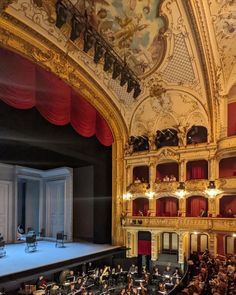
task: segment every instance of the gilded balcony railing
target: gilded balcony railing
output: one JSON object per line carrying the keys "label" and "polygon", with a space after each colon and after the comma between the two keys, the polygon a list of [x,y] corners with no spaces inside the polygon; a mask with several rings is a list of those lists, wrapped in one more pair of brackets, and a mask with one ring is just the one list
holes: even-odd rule
{"label": "gilded balcony railing", "polygon": [[162,229],[168,228],[176,230],[209,231],[209,230],[213,231],[236,232],[236,218],[214,218],[192,217],[136,217],[125,217],[124,227],[139,227],[160,228],[164,228]]}

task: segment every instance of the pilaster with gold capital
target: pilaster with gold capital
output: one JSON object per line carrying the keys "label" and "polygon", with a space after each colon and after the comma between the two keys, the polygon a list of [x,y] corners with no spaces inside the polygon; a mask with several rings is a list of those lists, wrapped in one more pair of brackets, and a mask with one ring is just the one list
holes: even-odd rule
{"label": "pilaster with gold capital", "polygon": [[154,197],[153,199],[149,199],[149,204],[150,216],[156,216],[156,200]]}
{"label": "pilaster with gold capital", "polygon": [[126,233],[126,246],[129,250],[127,252],[127,257],[136,257],[138,254],[138,236],[137,231],[133,230],[127,230]]}
{"label": "pilaster with gold capital", "polygon": [[180,264],[184,264],[184,248],[183,237],[183,233],[179,233],[179,243],[178,241],[179,245],[179,249],[178,254],[179,252],[178,259],[178,263]]}
{"label": "pilaster with gold capital", "polygon": [[154,261],[158,259],[158,255],[160,251],[160,233],[156,231],[151,231],[151,260]]}
{"label": "pilaster with gold capital", "polygon": [[208,248],[210,252],[213,256],[215,256],[217,252],[217,238],[215,233],[210,233],[209,235]]}
{"label": "pilaster with gold capital", "polygon": [[186,179],[186,160],[182,159],[179,163],[179,180],[180,182],[184,182]]}
{"label": "pilaster with gold capital", "polygon": [[126,172],[125,170],[126,174],[126,187],[133,183],[133,180],[132,169],[131,165],[126,165]]}
{"label": "pilaster with gold capital", "polygon": [[179,198],[179,213],[182,215],[179,215],[183,217],[186,216],[186,202],[187,202],[186,198],[182,197],[184,198]]}
{"label": "pilaster with gold capital", "polygon": [[209,178],[208,176],[209,180],[215,180],[216,178],[217,171],[215,170],[217,170],[216,165],[216,161],[215,157],[213,157],[209,159],[208,164]]}
{"label": "pilaster with gold capital", "polygon": [[150,189],[153,190],[153,184],[155,183],[156,177],[156,163],[153,161],[152,161],[149,166],[149,177]]}
{"label": "pilaster with gold capital", "polygon": [[212,217],[215,217],[216,215],[216,198],[214,197],[209,197],[208,200],[208,214],[211,214]]}

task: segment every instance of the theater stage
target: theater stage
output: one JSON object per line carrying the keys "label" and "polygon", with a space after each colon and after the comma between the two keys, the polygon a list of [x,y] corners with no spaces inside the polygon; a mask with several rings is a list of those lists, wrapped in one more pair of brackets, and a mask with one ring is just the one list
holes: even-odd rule
{"label": "theater stage", "polygon": [[39,241],[37,245],[37,252],[25,253],[25,243],[9,244],[6,245],[6,256],[0,259],[0,283],[9,281],[10,280],[14,280],[18,278],[30,276],[45,271],[54,270],[56,271],[80,264],[87,261],[98,259],[118,253],[123,252],[124,248],[117,246],[113,246],[106,244],[95,244],[84,242],[65,243],[65,247],[63,248],[55,247],[55,242],[43,241]]}

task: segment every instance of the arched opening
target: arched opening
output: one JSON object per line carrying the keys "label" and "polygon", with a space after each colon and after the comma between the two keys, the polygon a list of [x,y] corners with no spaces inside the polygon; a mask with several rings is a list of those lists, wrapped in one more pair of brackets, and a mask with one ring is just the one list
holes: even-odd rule
{"label": "arched opening", "polygon": [[194,161],[189,161],[187,164],[187,180],[202,179],[208,179],[208,162],[205,160],[198,160]]}
{"label": "arched opening", "polygon": [[132,146],[132,151],[135,152],[139,152],[149,150],[149,141],[147,136],[143,135],[144,136],[131,136],[129,139],[129,145]]}
{"label": "arched opening", "polygon": [[178,215],[178,209],[179,205],[178,203],[178,199],[174,197],[163,197],[156,200],[156,216],[162,216],[174,217]]}
{"label": "arched opening", "polygon": [[208,235],[199,233],[194,233],[190,234],[190,253],[196,252],[199,253],[203,253],[207,248],[208,250]]}
{"label": "arched opening", "polygon": [[149,208],[149,200],[146,198],[137,198],[133,200],[133,216],[147,216],[147,215]]}
{"label": "arched opening", "polygon": [[140,183],[148,183],[149,181],[149,167],[147,166],[136,166],[138,167],[134,167],[133,172],[133,183],[137,184]]}
{"label": "arched opening", "polygon": [[174,162],[170,162],[166,163],[158,164],[156,168],[156,182],[163,181],[178,181],[179,179],[179,167],[178,163]]}
{"label": "arched opening", "polygon": [[235,237],[231,235],[232,236],[225,236],[225,255],[234,255],[236,252],[236,237]]}
{"label": "arched opening", "polygon": [[236,196],[234,195],[229,195],[227,196],[223,196],[220,200],[220,216],[230,218],[232,218],[236,216]]}
{"label": "arched opening", "polygon": [[[106,152],[98,143],[97,139],[106,146],[110,146],[113,141],[109,141],[113,136],[110,129],[100,113],[74,90],[57,77],[22,57],[5,49],[0,48],[1,54],[1,86],[1,99],[11,106],[20,110],[10,108],[1,101],[1,112],[16,117],[9,119],[11,131],[1,135],[1,145],[8,145],[7,151],[8,157],[3,158],[6,153],[1,153],[1,162],[20,165],[29,166],[34,168],[47,169],[54,160],[55,168],[60,161],[60,166],[67,166],[75,168],[91,165],[91,179],[95,188],[93,202],[96,208],[90,206],[91,219],[90,238],[95,242],[111,242],[111,193],[112,189],[111,168],[111,147],[105,148]],[[119,134],[119,123],[112,122],[115,137]],[[13,149],[12,139],[19,155],[17,159],[13,157]],[[43,120],[38,111],[50,122],[59,126],[53,127]],[[36,161],[35,153],[44,150],[44,156],[38,156]],[[97,136],[87,139],[75,134],[74,130],[86,137]],[[92,145],[96,141],[94,155],[91,157]],[[98,196],[102,194],[106,197],[103,204]],[[98,233],[98,228],[106,228],[105,232]],[[74,231],[80,222],[74,220]],[[78,174],[74,170],[74,178],[76,183]],[[74,206],[74,216],[79,216],[75,211],[79,206]],[[105,225],[101,225],[105,219],[110,221]],[[100,160],[96,161],[95,154],[99,155]],[[39,128],[46,125],[49,130]],[[58,128],[58,131],[52,132],[52,128]],[[116,175],[116,162],[113,171]],[[20,120],[14,119],[18,116],[22,116]],[[76,146],[75,142],[80,143],[80,147]],[[21,127],[22,135],[18,133]],[[86,175],[82,171],[79,175]],[[76,141],[73,136],[78,136]],[[82,150],[87,152],[82,155]],[[0,119],[4,121],[4,115]],[[7,134],[7,138],[3,140],[3,138]],[[78,204],[79,200],[73,200]],[[117,147],[116,141],[113,146]],[[101,163],[103,156],[105,160]],[[67,124],[71,121],[71,126]],[[16,220],[22,219],[16,217]],[[39,228],[37,224],[37,233]],[[26,111],[23,109],[31,109]]]}
{"label": "arched opening", "polygon": [[156,133],[156,140],[155,138],[156,147],[159,148],[167,146],[178,146],[178,133],[175,129],[169,128],[168,129],[158,130]]}
{"label": "arched opening", "polygon": [[207,128],[203,126],[199,126],[193,125],[189,131],[188,130],[187,137],[187,144],[194,144],[207,142]]}
{"label": "arched opening", "polygon": [[187,199],[187,210],[186,215],[189,217],[207,217],[208,215],[207,210],[208,212],[208,199],[202,196],[192,196],[188,198]]}
{"label": "arched opening", "polygon": [[177,255],[178,251],[178,235],[175,233],[169,232],[165,232],[163,233],[162,234],[162,254],[172,254]]}
{"label": "arched opening", "polygon": [[228,157],[230,158],[225,158],[220,160],[219,165],[219,176],[220,178],[235,177],[236,175],[236,157]]}

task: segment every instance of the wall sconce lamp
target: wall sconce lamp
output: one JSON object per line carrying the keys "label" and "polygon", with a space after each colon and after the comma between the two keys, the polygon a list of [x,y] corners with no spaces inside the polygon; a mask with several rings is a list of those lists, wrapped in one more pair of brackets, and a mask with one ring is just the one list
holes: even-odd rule
{"label": "wall sconce lamp", "polygon": [[187,191],[186,193],[185,187],[185,183],[183,182],[179,182],[179,185],[175,194],[179,197],[182,198],[186,195]]}
{"label": "wall sconce lamp", "polygon": [[128,201],[132,199],[132,194],[128,192],[129,193],[123,194],[123,199],[124,201]]}
{"label": "wall sconce lamp", "polygon": [[154,198],[155,192],[149,191],[151,192],[146,192],[145,194],[149,199],[153,199]]}
{"label": "wall sconce lamp", "polygon": [[206,190],[205,191],[205,192],[208,196],[213,198],[214,197],[220,193],[221,193],[221,191],[217,189],[215,185],[215,181],[209,181],[209,184]]}

